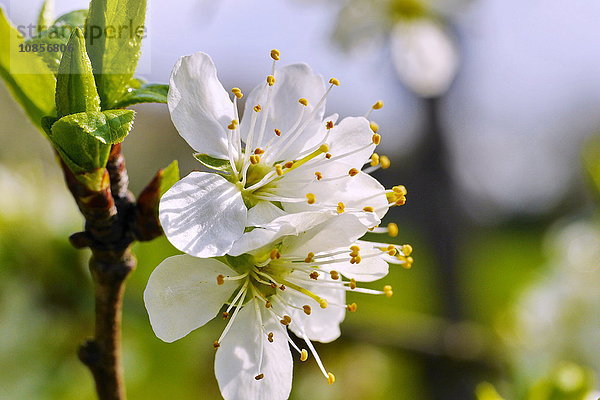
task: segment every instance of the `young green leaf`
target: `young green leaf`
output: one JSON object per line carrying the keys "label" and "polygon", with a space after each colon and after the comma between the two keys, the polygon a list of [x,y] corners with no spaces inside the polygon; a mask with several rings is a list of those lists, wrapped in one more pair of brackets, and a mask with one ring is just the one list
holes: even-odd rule
{"label": "young green leaf", "polygon": [[83,33],[79,28],[75,28],[67,45],[67,50],[63,55],[58,71],[57,77],[56,96],[56,106],[58,117],[89,111],[100,111],[100,100],[97,92],[91,64],[86,51]]}
{"label": "young green leaf", "polygon": [[146,84],[137,89],[131,89],[121,98],[114,104],[113,108],[124,108],[134,104],[147,103],[167,103],[168,85],[162,84]]}
{"label": "young green leaf", "polygon": [[197,153],[193,155],[197,160],[205,166],[211,169],[219,171],[227,172],[231,171],[231,166],[229,160],[218,159],[210,156],[206,154]]}
{"label": "young green leaf", "polygon": [[177,182],[180,180],[180,174],[177,160],[172,161],[167,167],[162,170],[162,175],[160,180],[159,197],[160,197]]}
{"label": "young green leaf", "polygon": [[138,63],[140,55],[141,42],[145,34],[145,26],[146,0],[91,0],[89,14],[86,23],[86,44],[95,75],[99,94],[101,101],[102,109],[113,108],[115,103],[125,95]]}
{"label": "young green leaf", "polygon": [[54,115],[54,97],[56,82],[55,77],[45,64],[35,53],[25,52],[19,52],[19,45],[23,43],[23,37],[9,22],[1,8],[0,11],[0,75],[4,80],[13,96],[23,108],[30,119],[40,129],[42,116]]}
{"label": "young green leaf", "polygon": [[41,8],[38,16],[37,27],[38,33],[47,29],[51,26],[54,19],[54,0],[45,0]]}

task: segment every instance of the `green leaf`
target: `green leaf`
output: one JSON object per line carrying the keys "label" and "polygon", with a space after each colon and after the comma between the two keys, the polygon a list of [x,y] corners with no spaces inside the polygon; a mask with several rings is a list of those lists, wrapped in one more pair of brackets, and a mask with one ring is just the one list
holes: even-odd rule
{"label": "green leaf", "polygon": [[19,45],[23,43],[23,37],[9,22],[1,8],[0,11],[0,75],[7,85],[12,95],[23,108],[30,119],[37,127],[41,129],[41,117],[54,114],[54,95],[56,83],[55,77],[47,66],[35,53],[19,52]]}
{"label": "green leaf", "polygon": [[113,108],[114,104],[125,95],[138,63],[140,55],[141,42],[145,32],[146,0],[91,0],[89,14],[86,23],[86,40],[87,48],[94,71],[101,103],[103,109]]}
{"label": "green leaf", "polygon": [[75,28],[83,29],[87,15],[87,10],[76,10],[60,16],[51,26],[34,37],[27,40],[23,43],[30,44],[45,45],[45,51],[36,54],[43,59],[52,72],[56,74],[63,54],[62,50],[69,40]]}
{"label": "green leaf", "polygon": [[206,154],[197,153],[193,155],[197,160],[205,166],[214,170],[226,172],[232,171],[231,170],[230,160],[217,159]]}
{"label": "green leaf", "polygon": [[162,175],[160,180],[159,197],[160,197],[177,182],[180,180],[180,174],[177,160],[175,160],[162,170]]}
{"label": "green leaf", "polygon": [[75,174],[94,171],[99,168],[105,168],[112,144],[121,142],[129,132],[133,124],[134,112],[130,110],[110,110],[102,112],[89,112],[73,114],[61,118],[52,125],[50,138],[55,147],[67,165]]}
{"label": "green leaf", "polygon": [[124,108],[134,104],[147,103],[167,103],[167,95],[169,86],[164,84],[146,84],[137,89],[131,89],[120,99],[115,103],[114,108]]}
{"label": "green leaf", "polygon": [[52,25],[52,21],[54,20],[54,0],[45,0],[41,8],[38,16],[37,27],[38,31],[42,31],[45,30]]}
{"label": "green leaf", "polygon": [[76,27],[67,45],[67,49],[63,56],[58,70],[56,92],[56,106],[58,117],[62,117],[67,115],[90,111],[100,111],[100,100],[96,89],[94,77],[91,64],[86,52],[85,43],[82,31]]}
{"label": "green leaf", "polygon": [[483,382],[476,386],[476,396],[477,400],[505,400],[498,393],[493,385],[487,382]]}

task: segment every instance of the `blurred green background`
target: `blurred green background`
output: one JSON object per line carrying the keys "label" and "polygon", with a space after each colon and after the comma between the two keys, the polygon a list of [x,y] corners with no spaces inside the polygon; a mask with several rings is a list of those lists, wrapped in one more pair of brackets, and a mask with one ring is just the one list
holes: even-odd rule
{"label": "blurred green background", "polygon": [[[585,399],[595,387],[600,365],[600,235],[596,206],[600,179],[600,148],[592,138],[600,126],[600,66],[599,27],[586,18],[600,14],[600,7],[577,0],[566,17],[557,1],[524,5],[514,1],[428,2],[426,19],[441,23],[460,63],[445,69],[450,83],[433,94],[397,63],[398,52],[412,52],[398,37],[398,24],[411,25],[415,10],[407,1],[342,0],[329,2],[289,1],[271,7],[252,2],[225,1],[222,6],[185,0],[177,10],[160,4],[151,9],[151,50],[145,75],[164,83],[177,56],[201,49],[214,55],[226,87],[239,86],[246,92],[268,72],[267,48],[278,47],[293,60],[306,60],[322,73],[342,74],[344,91],[332,95],[328,111],[357,116],[380,96],[388,105],[374,117],[380,124],[392,168],[374,174],[387,185],[407,184],[408,204],[390,213],[386,222],[397,222],[401,230],[396,242],[412,244],[416,261],[411,271],[393,267],[385,282],[394,286],[394,297],[349,295],[359,306],[358,312],[347,315],[340,340],[317,348],[328,369],[336,373],[336,385],[327,385],[315,364],[295,362],[292,399],[465,399],[496,400],[499,392],[505,399]],[[67,192],[51,150],[2,86],[0,92],[1,140],[0,165],[0,399],[76,400],[94,399],[92,380],[75,355],[76,347],[93,329],[92,287],[86,265],[89,253],[71,248],[67,236],[82,229],[82,220]],[[149,275],[158,262],[178,252],[163,238],[135,246],[139,266],[129,280],[124,305],[123,353],[130,399],[220,399],[213,372],[214,342],[225,324],[217,320],[170,345],[157,340],[150,327],[141,296]],[[178,158],[183,176],[197,167],[190,149],[173,128],[165,105],[138,106],[134,130],[124,144],[133,192],[138,194],[157,170]],[[1,3],[22,23],[38,9],[37,1]],[[224,33],[222,22],[249,12],[256,16]],[[292,18],[305,29],[309,39],[280,30]],[[176,34],[164,32],[164,25],[177,21],[174,14],[190,25]],[[267,13],[282,37],[263,27]],[[77,1],[57,2],[65,10],[83,6]],[[555,45],[548,50],[539,44],[551,38]],[[436,46],[435,37],[416,38]],[[448,59],[433,59],[433,63],[449,63]],[[519,18],[512,11],[521,5]]]}

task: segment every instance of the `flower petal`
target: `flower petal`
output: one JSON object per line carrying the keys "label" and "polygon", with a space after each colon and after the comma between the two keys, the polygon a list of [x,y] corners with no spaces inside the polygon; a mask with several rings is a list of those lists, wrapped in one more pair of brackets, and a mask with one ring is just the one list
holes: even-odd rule
{"label": "flower petal", "polygon": [[179,133],[195,151],[221,159],[228,159],[227,134],[227,127],[234,118],[233,104],[218,78],[215,66],[211,58],[206,54],[200,52],[192,55],[183,57],[178,60],[171,75],[168,97],[168,105],[172,120]]}
{"label": "flower petal", "polygon": [[385,277],[389,271],[389,264],[382,258],[378,256],[372,257],[367,257],[368,255],[376,253],[382,254],[374,245],[366,241],[361,241],[354,244],[359,245],[361,251],[362,261],[357,264],[352,264],[348,261],[330,264],[327,269],[330,270],[335,270],[349,279],[355,279],[356,281],[367,282],[371,282]]}
{"label": "flower petal", "polygon": [[276,206],[270,201],[259,201],[255,206],[248,210],[247,226],[259,226],[268,224],[272,222],[273,220],[286,214],[283,210]]}
{"label": "flower petal", "polygon": [[[335,165],[340,161],[351,168],[362,169],[363,165],[369,160],[376,146],[373,142],[373,132],[370,127],[369,121],[363,117],[348,117],[343,119],[340,123],[332,128],[327,141],[329,144],[329,152],[333,157],[337,157],[347,154],[347,155],[329,163],[325,163],[322,169],[323,174],[327,175],[331,167],[335,169]],[[344,172],[348,172],[347,168]]]}
{"label": "flower petal", "polygon": [[[243,307],[234,321],[230,330],[220,343],[215,360],[215,374],[222,394],[225,400],[284,400],[288,398],[291,390],[293,364],[288,342],[278,321],[272,317],[253,299]],[[273,342],[268,342],[266,332],[273,332]],[[254,378],[263,373],[263,378],[259,380]],[[263,328],[259,320],[258,313],[260,313]]]}
{"label": "flower petal", "polygon": [[170,188],[161,198],[159,210],[159,218],[166,236],[175,247],[188,254],[198,257],[212,257],[224,255],[238,238],[242,236],[246,225],[247,211],[239,189],[221,176],[212,173],[192,172]]}
{"label": "flower petal", "polygon": [[[252,108],[259,103],[263,110],[257,115],[258,119],[255,125],[252,148],[265,146],[273,137],[275,129],[279,129],[282,133],[280,137],[275,140],[273,147],[278,148],[293,134],[292,129],[304,112],[301,125],[306,124],[302,132],[280,156],[277,160],[292,159],[304,150],[313,146],[322,139],[315,134],[319,129],[322,123],[325,109],[325,101],[315,111],[315,107],[325,92],[325,85],[322,77],[314,73],[312,69],[306,64],[293,64],[281,68],[275,71],[276,82],[271,88],[271,98],[270,105],[267,105],[268,87],[265,83],[258,85],[250,94],[246,102],[244,117],[240,126],[242,137],[246,142],[249,135],[251,124],[251,116],[256,113]],[[265,127],[265,132],[260,143],[257,141],[262,120],[268,113],[268,117]],[[308,99],[308,106],[304,106],[299,103],[300,98]]]}
{"label": "flower petal", "polygon": [[238,274],[224,264],[213,259],[200,259],[185,255],[180,255],[165,259],[152,273],[144,293],[144,302],[149,315],[151,325],[157,337],[166,342],[172,342],[185,336],[191,331],[200,327],[215,317],[221,308],[228,300],[235,289],[239,285],[239,281],[227,281],[222,285],[218,285],[216,279],[219,274],[234,276]]}

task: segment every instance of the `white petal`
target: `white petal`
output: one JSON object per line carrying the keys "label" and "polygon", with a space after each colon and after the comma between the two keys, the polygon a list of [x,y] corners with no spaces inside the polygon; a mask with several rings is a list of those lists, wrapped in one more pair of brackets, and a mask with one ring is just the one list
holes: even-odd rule
{"label": "white petal", "polygon": [[[346,299],[345,290],[320,286],[317,283],[312,285],[301,282],[296,283],[317,295],[327,300],[330,304],[326,309],[321,308],[315,300],[291,290],[284,291],[283,294],[289,303],[298,307],[302,308],[303,305],[310,305],[312,310],[311,315],[307,315],[301,310],[291,309],[289,310],[292,321],[289,328],[297,335],[301,337],[303,329],[309,339],[324,343],[328,343],[338,338],[341,333],[339,326],[344,319],[346,311],[344,307],[336,306],[332,304],[345,305]],[[326,276],[319,279],[322,281],[333,281]],[[297,273],[293,273],[289,278],[290,282],[295,283],[293,276]]]}
{"label": "white petal", "polygon": [[[279,129],[283,134],[273,143],[278,146],[292,134],[291,130],[298,120],[302,112],[304,112],[303,123],[308,123],[302,133],[278,159],[292,159],[304,149],[314,146],[321,138],[316,135],[322,123],[325,107],[324,101],[315,112],[315,107],[325,91],[324,79],[319,75],[315,74],[307,64],[293,64],[276,70],[275,74],[276,82],[272,88],[271,100],[266,127],[261,143],[256,142],[262,119],[267,113],[267,85],[263,83],[254,89],[247,98],[244,116],[240,127],[243,139],[247,140],[251,123],[251,115],[256,114],[253,110],[254,105],[261,104],[262,110],[258,115],[259,119],[255,125],[253,147],[262,147],[274,137],[274,129]],[[303,106],[298,101],[301,97],[308,100],[308,107]]]}
{"label": "white petal", "polygon": [[[332,129],[329,135],[328,142],[330,147],[329,152],[334,158],[346,154],[350,155],[338,159],[351,168],[357,168],[359,171],[369,159],[375,149],[375,145],[372,140],[374,132],[371,130],[369,122],[365,117],[347,117]],[[330,168],[337,164],[337,160],[324,164],[321,172],[326,176]],[[341,173],[347,173],[350,169],[346,169]]]}
{"label": "white petal", "polygon": [[[264,327],[264,332],[260,325],[255,305],[257,300],[252,300],[244,306],[237,316],[230,330],[222,341],[217,351],[215,362],[215,372],[221,392],[225,400],[287,400],[291,390],[293,362],[288,343],[277,321],[266,312],[263,307],[258,307]],[[273,342],[268,342],[266,332],[273,332]],[[260,380],[254,379],[259,374],[264,374],[264,378]],[[259,361],[262,357],[262,365],[259,369]]]}
{"label": "white petal", "polygon": [[175,247],[188,254],[198,257],[212,257],[224,255],[238,238],[243,234],[246,224],[247,212],[239,189],[221,176],[212,173],[192,172],[170,188],[161,198],[159,210],[159,218],[166,236]]}
{"label": "white petal", "polygon": [[200,259],[185,255],[180,255],[165,259],[152,273],[144,293],[144,302],[149,315],[151,325],[157,337],[166,342],[172,342],[179,339],[213,319],[238,286],[240,281],[227,281],[222,285],[218,285],[216,279],[219,274],[226,276],[234,276],[238,274],[224,264],[213,259]]}
{"label": "white petal", "polygon": [[365,207],[371,207],[376,210],[375,214],[380,220],[384,217],[388,210],[388,201],[385,192],[385,188],[374,178],[368,174],[362,172],[349,178],[349,182],[344,192],[340,193],[339,197],[346,207],[361,210]]}
{"label": "white petal", "polygon": [[286,214],[283,210],[276,206],[272,202],[266,201],[259,201],[255,206],[248,210],[247,226],[259,226],[268,224],[272,222],[273,220]]}
{"label": "white petal", "polygon": [[347,278],[350,279],[355,279],[356,281],[371,282],[385,277],[389,271],[389,265],[382,257],[364,257],[369,254],[382,253],[370,243],[365,241],[360,241],[358,244],[361,250],[362,261],[357,264],[352,264],[348,261],[331,264],[326,268],[329,270],[336,270]]}
{"label": "white petal", "polygon": [[434,97],[444,93],[453,81],[458,67],[459,59],[457,47],[449,32],[439,23],[426,18],[406,23],[398,23],[391,33],[391,46],[393,59],[398,75],[407,86],[417,94],[423,97]]}
{"label": "white petal", "polygon": [[227,134],[227,127],[234,117],[233,105],[227,93],[218,79],[216,69],[212,60],[209,56],[203,53],[196,53],[192,55],[183,57],[178,60],[171,75],[168,97],[168,105],[172,120],[181,136],[187,141],[194,150],[221,159],[228,159]]}

